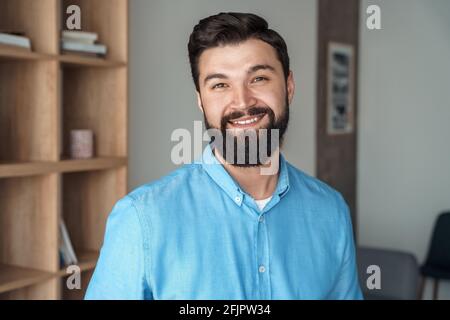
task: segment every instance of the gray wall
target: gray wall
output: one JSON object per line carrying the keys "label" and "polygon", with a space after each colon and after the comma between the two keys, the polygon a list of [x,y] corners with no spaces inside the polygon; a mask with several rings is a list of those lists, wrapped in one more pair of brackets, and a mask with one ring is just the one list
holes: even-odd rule
{"label": "gray wall", "polygon": [[259,14],[266,18],[272,28],[280,32],[287,42],[298,91],[291,106],[291,119],[285,146],[285,154],[290,162],[311,174],[315,172],[315,116],[316,20],[316,0],[291,1],[287,0],[275,1],[269,0],[235,1],[200,0],[179,1],[167,0],[130,0],[130,140],[129,185],[130,189],[165,175],[176,167],[171,161],[170,156],[171,149],[176,143],[170,140],[172,131],[177,128],[185,128],[193,132],[193,120],[203,120],[201,112],[197,108],[194,87],[190,74],[187,52],[187,42],[193,27],[201,18],[224,11],[239,11]]}
{"label": "gray wall", "polygon": [[[365,28],[365,20],[361,21],[359,139],[358,203],[359,239],[361,244],[405,250],[415,253],[421,263],[425,258],[434,221],[439,212],[450,207],[450,67],[450,0],[406,0],[382,1],[364,0],[362,9],[373,3],[381,4],[383,29],[379,31],[370,31]],[[441,285],[442,298],[450,299],[450,286],[448,282]],[[427,298],[431,293],[428,286]]]}

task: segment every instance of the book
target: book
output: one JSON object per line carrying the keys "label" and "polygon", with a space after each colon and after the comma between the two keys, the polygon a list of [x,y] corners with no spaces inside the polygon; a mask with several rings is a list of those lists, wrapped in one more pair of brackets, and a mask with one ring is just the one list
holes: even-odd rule
{"label": "book", "polygon": [[31,49],[31,43],[30,39],[24,36],[14,35],[10,33],[0,33],[0,44],[4,44],[9,45],[16,46],[24,48]]}
{"label": "book", "polygon": [[62,260],[65,266],[66,265],[70,265],[79,263],[74,250],[65,224],[63,220],[61,219],[59,224],[60,228],[60,247],[59,249]]}
{"label": "book", "polygon": [[77,41],[84,41],[82,42],[91,41],[89,42],[94,43],[96,42],[98,38],[98,33],[79,31],[75,31],[65,30],[63,31],[62,32],[62,39],[65,39]]}
{"label": "book", "polygon": [[87,39],[78,39],[64,38],[64,37],[60,40],[63,42],[73,42],[85,44],[95,44],[96,41],[95,40]]}
{"label": "book", "polygon": [[87,44],[76,42],[61,41],[61,46],[62,50],[69,51],[79,52],[92,53],[100,55],[106,55],[107,51],[107,47],[105,45],[101,44]]}
{"label": "book", "polygon": [[76,54],[78,56],[90,57],[94,58],[98,58],[99,56],[99,55],[95,53],[85,52],[80,52],[78,51],[76,52],[68,50],[61,50],[61,54]]}

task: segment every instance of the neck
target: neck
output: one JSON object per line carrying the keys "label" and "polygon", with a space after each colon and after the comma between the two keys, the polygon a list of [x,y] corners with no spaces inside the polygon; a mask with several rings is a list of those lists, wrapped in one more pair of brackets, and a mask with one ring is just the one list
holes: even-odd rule
{"label": "neck", "polygon": [[225,161],[220,153],[215,152],[215,156],[219,162],[223,165],[226,170],[237,182],[242,189],[256,200],[261,200],[270,197],[274,192],[278,182],[279,170],[279,149],[277,149],[271,156],[267,163],[260,166],[248,167],[242,167],[231,165]]}

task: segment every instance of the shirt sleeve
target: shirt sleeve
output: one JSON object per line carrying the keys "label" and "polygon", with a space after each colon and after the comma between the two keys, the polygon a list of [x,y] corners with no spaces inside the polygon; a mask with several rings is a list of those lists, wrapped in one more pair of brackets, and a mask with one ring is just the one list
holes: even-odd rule
{"label": "shirt sleeve", "polygon": [[85,299],[90,300],[134,300],[151,299],[151,295],[146,277],[144,248],[142,227],[140,223],[137,209],[133,198],[126,196],[117,202],[113,208],[107,220],[106,229],[103,243],[95,270],[88,286]]}
{"label": "shirt sleeve", "polygon": [[356,261],[355,249],[352,224],[348,207],[341,195],[339,193],[338,198],[338,206],[344,222],[343,239],[343,244],[341,248],[342,258],[341,266],[337,281],[329,297],[331,300],[362,300],[363,298],[359,283],[357,266]]}

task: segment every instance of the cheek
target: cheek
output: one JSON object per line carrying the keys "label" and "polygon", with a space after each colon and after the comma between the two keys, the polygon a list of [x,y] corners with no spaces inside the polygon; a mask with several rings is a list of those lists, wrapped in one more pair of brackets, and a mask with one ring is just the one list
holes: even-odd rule
{"label": "cheek", "polygon": [[265,90],[261,92],[259,92],[257,96],[258,100],[262,102],[273,110],[276,115],[279,115],[282,111],[285,105],[285,94],[284,87],[276,87],[269,90]]}
{"label": "cheek", "polygon": [[204,94],[202,97],[203,108],[205,113],[206,118],[210,124],[216,127],[220,127],[220,123],[226,109],[228,99],[226,94]]}
{"label": "cheek", "polygon": [[219,104],[207,103],[209,102],[204,101],[203,107],[205,115],[206,118],[209,123],[215,127],[220,127],[220,124],[222,116],[223,107]]}

